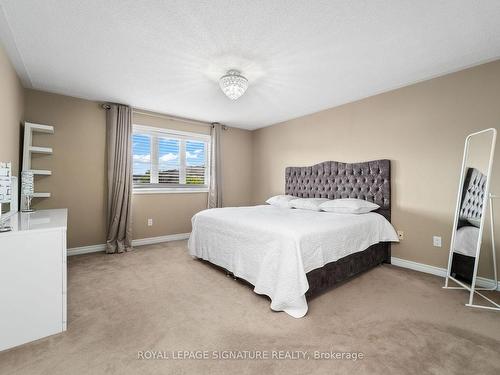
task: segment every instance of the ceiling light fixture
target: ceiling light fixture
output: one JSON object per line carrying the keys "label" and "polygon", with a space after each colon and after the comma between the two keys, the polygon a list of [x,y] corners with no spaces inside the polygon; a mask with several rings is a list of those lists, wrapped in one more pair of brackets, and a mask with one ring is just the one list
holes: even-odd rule
{"label": "ceiling light fixture", "polygon": [[248,80],[237,70],[229,70],[226,74],[220,78],[219,83],[221,89],[228,98],[235,100],[242,96],[245,92],[248,87]]}

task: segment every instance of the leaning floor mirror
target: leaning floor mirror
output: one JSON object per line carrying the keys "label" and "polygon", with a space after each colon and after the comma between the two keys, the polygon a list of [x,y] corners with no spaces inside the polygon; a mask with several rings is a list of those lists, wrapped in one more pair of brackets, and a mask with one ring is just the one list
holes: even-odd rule
{"label": "leaning floor mirror", "polygon": [[[497,293],[498,283],[495,247],[495,235],[494,200],[498,197],[490,193],[491,178],[497,131],[493,128],[471,134],[466,137],[454,218],[446,279],[444,289],[459,289],[469,291],[469,299],[466,306],[500,311],[500,306]],[[489,221],[489,241],[483,241],[485,226]],[[481,297],[482,304],[475,302],[474,297]],[[479,272],[486,277],[477,277]]]}

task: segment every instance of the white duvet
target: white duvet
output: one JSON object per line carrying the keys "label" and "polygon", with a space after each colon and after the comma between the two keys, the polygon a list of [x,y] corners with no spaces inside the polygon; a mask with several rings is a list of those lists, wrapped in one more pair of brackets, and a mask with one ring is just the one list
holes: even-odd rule
{"label": "white duvet", "polygon": [[462,254],[467,256],[474,257],[476,256],[477,246],[479,235],[479,228],[472,226],[463,226],[457,230],[455,239],[454,248],[454,252]]}
{"label": "white duvet", "polygon": [[385,241],[398,241],[398,237],[392,225],[382,216],[376,213],[356,215],[282,208],[267,205],[263,206],[220,208],[201,211],[192,218],[192,231],[188,244],[189,254],[225,268],[238,277],[246,280],[255,286],[254,291],[259,294],[265,294],[271,298],[271,310],[283,311],[296,318],[304,317],[308,309],[305,294],[309,287],[306,273],[351,254],[362,251],[374,244]]}

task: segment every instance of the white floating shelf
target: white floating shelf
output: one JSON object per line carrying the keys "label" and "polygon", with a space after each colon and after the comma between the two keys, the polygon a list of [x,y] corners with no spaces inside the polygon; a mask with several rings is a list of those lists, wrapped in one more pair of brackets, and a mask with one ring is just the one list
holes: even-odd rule
{"label": "white floating shelf", "polygon": [[[52,176],[52,170],[38,169],[31,168],[33,154],[53,155],[53,151],[52,147],[45,147],[41,145],[33,145],[33,135],[36,133],[54,134],[54,128],[53,126],[34,123],[29,122],[25,122],[24,125],[23,154],[22,167],[22,171],[31,171],[36,176]],[[35,192],[32,198],[50,198],[51,194],[50,192]],[[21,198],[21,208],[27,207],[27,203],[26,196],[22,195]],[[35,180],[33,184],[36,184]],[[36,185],[34,190],[36,191]]]}
{"label": "white floating shelf", "polygon": [[51,193],[45,192],[37,192],[33,194],[33,197],[36,198],[49,198],[51,195]]}
{"label": "white floating shelf", "polygon": [[31,170],[34,175],[39,175],[48,176],[52,175],[52,171],[48,170],[35,170],[33,169]]}
{"label": "white floating shelf", "polygon": [[29,149],[31,153],[49,154],[52,154],[53,151],[52,148],[48,147],[30,146]]}
{"label": "white floating shelf", "polygon": [[32,131],[37,132],[52,134],[54,133],[54,128],[53,126],[38,124],[25,122],[25,126],[27,125],[30,127]]}

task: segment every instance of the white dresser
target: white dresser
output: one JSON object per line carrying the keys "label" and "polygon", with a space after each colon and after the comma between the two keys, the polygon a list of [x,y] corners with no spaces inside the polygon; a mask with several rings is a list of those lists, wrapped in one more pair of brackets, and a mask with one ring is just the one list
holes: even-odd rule
{"label": "white dresser", "polygon": [[18,345],[61,332],[66,330],[67,302],[66,298],[67,290],[67,265],[66,261],[67,251],[66,245],[67,209],[56,209],[54,210],[42,210],[31,213],[18,213],[10,219],[11,232],[0,233],[0,350],[4,350]]}

